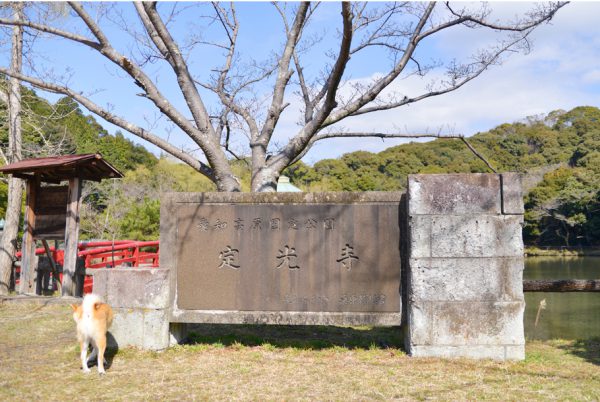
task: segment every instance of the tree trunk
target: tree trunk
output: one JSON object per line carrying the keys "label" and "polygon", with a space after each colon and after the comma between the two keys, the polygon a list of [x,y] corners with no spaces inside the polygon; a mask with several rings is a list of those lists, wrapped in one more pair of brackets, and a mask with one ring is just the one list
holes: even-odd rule
{"label": "tree trunk", "polygon": [[260,169],[253,175],[251,185],[251,192],[277,192],[277,183],[279,175],[279,172],[269,168],[264,167]]}
{"label": "tree trunk", "polygon": [[[8,203],[6,211],[4,232],[0,244],[0,294],[7,294],[9,289],[9,283],[18,232],[23,189],[23,184],[21,180],[11,176],[9,180],[8,193]],[[8,110],[9,116],[9,145],[8,156],[9,164],[21,160],[21,101],[20,84],[17,79],[11,78],[9,82]],[[23,30],[21,26],[14,26],[12,38],[11,70],[20,73],[22,64],[22,52]],[[15,2],[13,6],[15,20],[24,20],[23,10],[24,4]]]}
{"label": "tree trunk", "polygon": [[8,194],[8,203],[6,211],[5,225],[0,246],[0,294],[7,294],[9,290],[9,283],[16,246],[19,225],[22,194],[22,181],[12,177],[9,179]]}

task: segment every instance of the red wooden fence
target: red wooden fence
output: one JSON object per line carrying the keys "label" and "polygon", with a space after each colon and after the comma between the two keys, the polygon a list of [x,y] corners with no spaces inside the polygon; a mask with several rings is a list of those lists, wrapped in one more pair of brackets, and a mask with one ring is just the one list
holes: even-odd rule
{"label": "red wooden fence", "polygon": [[[159,259],[159,241],[142,241],[119,240],[114,241],[81,242],[78,246],[78,258],[85,258],[85,269],[90,269],[118,267],[124,266],[131,267],[158,267]],[[50,247],[50,252],[54,261],[62,266],[64,261],[64,250],[57,249]],[[92,292],[93,284],[93,280],[91,275],[86,275],[84,283],[84,294]],[[36,255],[45,255],[45,248],[36,248]],[[21,269],[17,266],[16,273],[16,283],[19,282],[18,275]],[[21,251],[16,253],[17,260],[21,258]],[[62,272],[59,279],[62,281]]]}

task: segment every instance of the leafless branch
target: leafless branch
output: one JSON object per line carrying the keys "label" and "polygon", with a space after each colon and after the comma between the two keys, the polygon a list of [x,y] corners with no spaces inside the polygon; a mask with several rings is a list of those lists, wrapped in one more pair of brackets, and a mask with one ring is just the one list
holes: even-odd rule
{"label": "leafless branch", "polygon": [[182,160],[209,178],[213,180],[213,171],[209,166],[194,158],[182,152],[176,147],[157,136],[136,125],[133,124],[101,107],[79,93],[74,91],[69,88],[45,82],[35,78],[16,73],[4,68],[0,68],[0,73],[13,77],[30,84],[36,87],[53,93],[57,93],[65,95],[74,99],[89,110],[106,120],[159,147],[177,158]]}
{"label": "leafless branch", "polygon": [[479,153],[467,140],[466,138],[462,137],[460,137],[463,142],[480,160],[482,160],[493,173],[498,173],[487,160],[484,156]]}

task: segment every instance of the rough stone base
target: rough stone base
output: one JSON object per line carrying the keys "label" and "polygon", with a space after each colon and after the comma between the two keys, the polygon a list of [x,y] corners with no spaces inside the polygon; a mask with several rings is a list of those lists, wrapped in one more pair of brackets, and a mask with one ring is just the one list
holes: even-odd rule
{"label": "rough stone base", "polygon": [[435,345],[425,346],[421,345],[411,347],[410,355],[414,357],[421,357],[462,358],[503,360],[523,360],[525,357],[524,348],[520,345],[469,345],[465,346],[445,345]]}
{"label": "rough stone base", "polygon": [[266,324],[279,325],[328,325],[351,326],[396,326],[401,325],[401,313],[368,313],[310,312],[278,311],[230,311],[210,310],[206,311],[196,310],[174,310],[170,319],[171,322],[178,323],[228,324],[255,324],[262,325]]}
{"label": "rough stone base", "polygon": [[109,346],[118,348],[130,346],[138,347],[149,350],[161,350],[166,349],[169,345],[169,326],[167,314],[165,310],[144,309],[134,308],[113,308],[115,314],[112,326],[109,331],[112,336],[109,340]]}
{"label": "rough stone base", "polygon": [[519,176],[512,174],[501,175],[489,174],[458,174],[454,175],[409,175],[408,195],[409,249],[407,279],[407,324],[405,346],[410,355],[420,357],[451,357],[488,358],[500,360],[520,360],[524,358],[524,338],[523,319],[524,303],[522,279],[523,266],[522,217],[523,210]]}
{"label": "rough stone base", "polygon": [[115,316],[109,332],[109,346],[118,348],[132,346],[150,350],[162,350],[167,348],[170,342],[168,305],[169,301],[169,270],[156,268],[112,268],[94,270],[94,292],[104,299],[113,309]]}

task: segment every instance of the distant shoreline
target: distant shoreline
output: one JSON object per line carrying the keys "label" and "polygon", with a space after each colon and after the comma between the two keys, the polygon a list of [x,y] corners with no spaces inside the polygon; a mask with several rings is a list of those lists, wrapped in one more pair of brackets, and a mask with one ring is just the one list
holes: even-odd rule
{"label": "distant shoreline", "polygon": [[541,248],[533,246],[525,246],[525,256],[528,257],[549,256],[564,257],[600,256],[600,247],[593,247],[581,248],[555,247]]}

